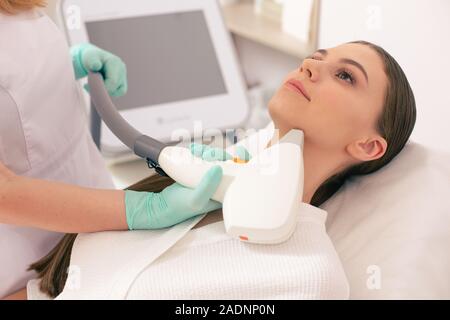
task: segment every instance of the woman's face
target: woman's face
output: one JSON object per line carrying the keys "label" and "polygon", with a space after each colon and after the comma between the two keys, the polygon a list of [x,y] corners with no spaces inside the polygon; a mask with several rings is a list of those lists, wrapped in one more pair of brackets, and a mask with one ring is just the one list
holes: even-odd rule
{"label": "woman's face", "polygon": [[[269,111],[276,128],[280,129],[282,134],[294,128],[304,130],[305,140],[327,149],[341,149],[358,139],[369,139],[375,136],[379,136],[376,130],[376,123],[382,111],[388,81],[384,71],[383,62],[376,52],[368,46],[359,44],[345,44],[326,50],[319,50],[303,60],[301,65],[286,76],[283,84],[269,102]],[[295,80],[303,85],[307,98],[295,88]],[[286,83],[290,80],[294,81],[294,87]]]}

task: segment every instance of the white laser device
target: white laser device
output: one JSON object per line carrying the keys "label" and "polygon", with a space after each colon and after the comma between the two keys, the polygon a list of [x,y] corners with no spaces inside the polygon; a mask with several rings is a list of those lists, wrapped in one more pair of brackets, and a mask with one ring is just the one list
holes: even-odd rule
{"label": "white laser device", "polygon": [[[125,5],[123,0],[61,0],[60,14],[64,22],[67,39],[71,46],[89,42],[120,57],[127,66],[128,94],[115,98],[114,103],[118,111],[125,120],[142,133],[164,142],[174,141],[172,135],[176,130],[188,132],[194,136],[202,130],[194,130],[192,124],[200,118],[202,127],[222,130],[243,126],[250,113],[250,106],[243,75],[233,41],[223,18],[221,7],[217,0],[134,0]],[[103,122],[98,142],[104,155],[113,158],[117,155],[126,154],[128,150]],[[90,96],[86,93],[84,97],[87,103]]]}
{"label": "white laser device", "polygon": [[299,130],[291,130],[277,143],[266,149],[246,163],[234,160],[222,161],[205,161],[198,157],[194,156],[188,148],[176,146],[169,146],[153,138],[142,134],[125,121],[116,109],[104,86],[101,74],[91,72],[88,79],[93,104],[104,122],[117,137],[137,155],[145,159],[159,174],[168,176],[177,182],[187,187],[195,188],[204,175],[212,166],[217,165],[221,166],[223,170],[223,178],[212,199],[221,202],[223,206],[223,215],[226,232],[232,236],[244,241],[255,243],[272,244],[283,242],[289,238],[295,228],[298,214],[303,194],[304,172],[303,163],[303,132]]}

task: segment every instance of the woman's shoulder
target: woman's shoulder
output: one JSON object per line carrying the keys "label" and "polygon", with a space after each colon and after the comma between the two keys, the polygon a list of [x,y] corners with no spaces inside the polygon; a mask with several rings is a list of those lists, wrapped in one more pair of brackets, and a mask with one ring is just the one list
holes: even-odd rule
{"label": "woman's shoulder", "polygon": [[[210,277],[216,279],[219,288],[221,276],[235,273],[241,276],[245,275],[246,280],[242,283],[236,283],[236,293],[245,286],[265,287],[270,283],[276,283],[280,286],[289,285],[295,287],[285,292],[283,297],[287,298],[310,299],[349,299],[349,284],[339,257],[325,229],[327,211],[307,204],[303,206],[299,213],[297,225],[291,237],[285,242],[274,245],[267,245],[244,243],[227,235],[222,220],[192,231],[167,253],[152,267],[147,270],[148,281],[153,281],[151,275],[162,274],[160,270],[168,270],[181,264],[194,274],[196,270],[204,268],[200,274],[212,273]],[[269,291],[264,293],[263,297],[273,297]],[[200,278],[198,282],[200,292],[203,281]],[[240,294],[245,298],[255,297],[247,296],[243,290]],[[197,265],[196,261],[201,261],[201,266]],[[225,251],[233,254],[223,255]],[[221,265],[216,265],[219,260]]]}
{"label": "woman's shoulder", "polygon": [[[292,237],[280,244],[270,245],[244,243],[227,235],[225,231],[223,222],[217,222],[198,229],[192,232],[145,270],[134,283],[131,297],[168,298],[172,297],[201,299],[208,298],[226,299],[232,297],[242,299],[280,299],[349,299],[349,285],[341,263],[333,246],[323,227],[323,216],[308,218],[306,214],[298,223]],[[162,283],[166,284],[163,291],[155,289],[148,293],[148,288],[160,288]],[[183,271],[179,272],[179,265],[183,265]]]}
{"label": "woman's shoulder", "polygon": [[327,211],[321,208],[312,205],[307,203],[302,202],[299,208],[298,215],[298,220],[301,221],[308,220],[316,222],[319,224],[325,224],[327,217]]}

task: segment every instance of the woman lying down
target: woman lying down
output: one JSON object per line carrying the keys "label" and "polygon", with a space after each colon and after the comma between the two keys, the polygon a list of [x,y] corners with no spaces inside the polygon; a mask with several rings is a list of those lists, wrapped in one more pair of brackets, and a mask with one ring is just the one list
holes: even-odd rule
{"label": "woman lying down", "polygon": [[[304,131],[304,185],[303,204],[294,234],[288,241],[275,245],[264,245],[244,243],[229,237],[224,231],[219,204],[211,200],[203,205],[199,213],[210,212],[203,220],[201,216],[186,220],[171,228],[132,232],[112,231],[96,233],[69,234],[45,257],[31,266],[39,275],[40,281],[32,280],[27,287],[31,300],[43,292],[50,297],[84,299],[101,298],[150,299],[345,299],[349,297],[349,285],[338,256],[326,232],[325,223],[328,213],[318,207],[338,191],[348,177],[372,173],[390,162],[404,147],[414,127],[416,116],[414,96],[406,77],[397,62],[383,49],[370,43],[359,41],[341,45],[327,50],[321,49],[304,59],[299,67],[287,75],[282,85],[269,102],[269,111],[280,138],[294,127]],[[177,199],[170,198],[170,188],[180,188],[168,177],[152,176],[130,187],[128,191],[116,191],[118,196],[125,197],[126,221],[129,229],[147,229],[154,211],[173,212],[184,209],[180,203],[184,198],[177,192]],[[200,145],[193,145],[193,153],[207,160],[220,160],[231,156],[224,152]],[[212,167],[208,187],[201,191],[211,197],[221,178],[220,167]],[[110,200],[108,210],[123,211],[123,202]],[[159,226],[167,226],[163,215],[157,215]],[[152,201],[158,197],[165,200],[157,208]],[[77,203],[81,199],[66,199]]]}

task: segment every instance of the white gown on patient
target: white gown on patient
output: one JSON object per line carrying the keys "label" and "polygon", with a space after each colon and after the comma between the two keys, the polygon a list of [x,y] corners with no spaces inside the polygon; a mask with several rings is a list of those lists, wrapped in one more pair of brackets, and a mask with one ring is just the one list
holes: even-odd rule
{"label": "white gown on patient", "polygon": [[[298,224],[292,237],[286,242],[275,245],[250,244],[234,239],[227,235],[222,221],[196,229],[190,230],[202,217],[195,217],[171,228],[160,230],[124,232],[104,232],[78,235],[73,247],[69,275],[64,290],[56,299],[347,299],[349,295],[348,281],[340,260],[332,243],[326,232],[325,223],[328,212],[308,204],[304,204],[298,214]],[[255,154],[266,145],[274,130],[271,124],[267,130],[260,130],[258,134],[264,141],[253,141],[256,135],[239,143]],[[44,298],[39,294],[37,281],[28,284],[29,298],[34,299]]]}
{"label": "white gown on patient", "polygon": [[[69,276],[64,290],[56,299],[347,299],[349,295],[349,285],[341,263],[332,243],[325,230],[327,211],[305,204],[299,212],[297,227],[292,237],[286,242],[275,245],[265,245],[244,243],[227,235],[222,221],[189,231],[199,218],[189,220],[168,230],[121,232],[105,232],[79,235],[73,246]],[[31,282],[28,287],[29,299],[40,299],[36,282]],[[177,242],[171,247],[172,240]],[[176,241],[180,234],[182,239]]]}
{"label": "white gown on patient", "polygon": [[[18,175],[41,178],[89,187],[114,188],[112,180],[106,169],[105,165],[90,136],[82,98],[75,79],[68,46],[63,35],[48,17],[38,12],[31,11],[14,16],[0,15],[0,161]],[[0,224],[0,298],[24,287],[33,274],[25,271],[28,265],[45,255],[61,239],[61,234],[35,229]]]}
{"label": "white gown on patient", "polygon": [[[247,244],[227,236],[222,222],[194,230],[185,238],[163,255],[137,277],[125,298],[130,299],[347,299],[349,295],[349,288],[346,277],[338,256],[325,230],[326,212],[309,205],[305,205],[298,217],[298,225],[292,237],[286,242],[276,245]],[[214,238],[221,233],[222,237]]]}

